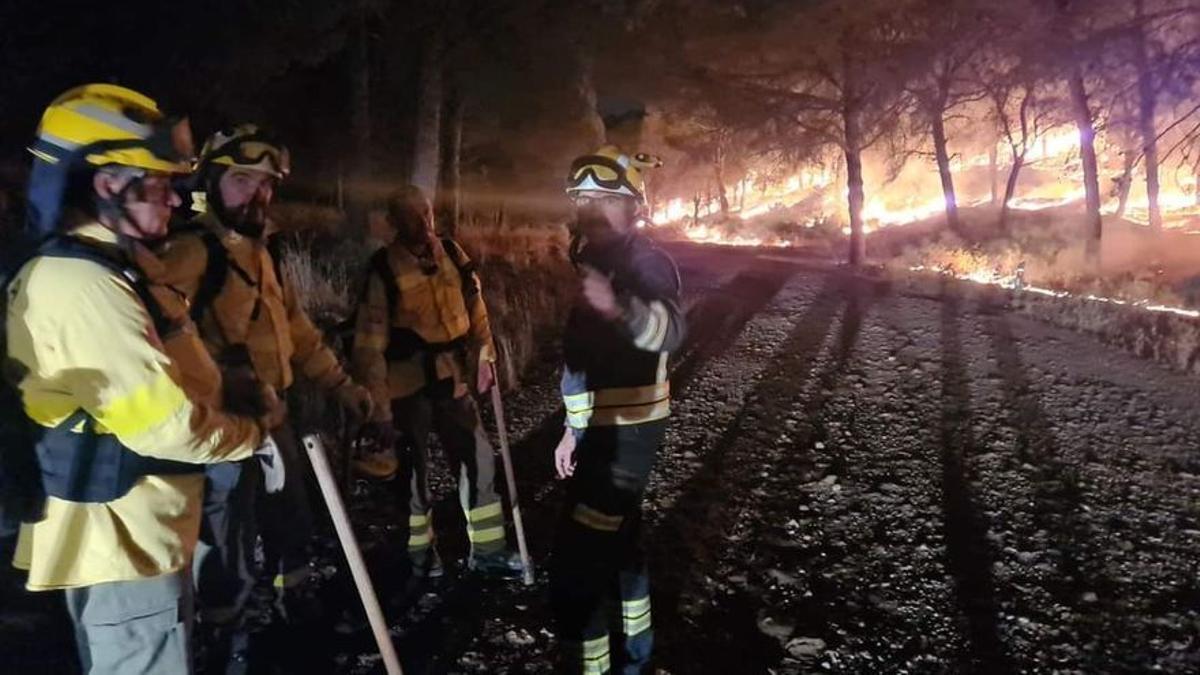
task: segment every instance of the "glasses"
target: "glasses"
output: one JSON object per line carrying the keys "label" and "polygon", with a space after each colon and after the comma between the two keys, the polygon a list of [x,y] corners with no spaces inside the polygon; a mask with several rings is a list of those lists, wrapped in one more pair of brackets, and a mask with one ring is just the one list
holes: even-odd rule
{"label": "glasses", "polygon": [[147,203],[164,205],[170,203],[174,192],[171,176],[167,174],[155,172],[133,179],[137,182],[131,185],[136,200]]}

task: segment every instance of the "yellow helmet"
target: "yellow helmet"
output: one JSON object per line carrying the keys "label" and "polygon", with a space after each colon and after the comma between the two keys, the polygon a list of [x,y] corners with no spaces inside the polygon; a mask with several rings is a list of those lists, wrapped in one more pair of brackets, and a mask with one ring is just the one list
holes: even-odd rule
{"label": "yellow helmet", "polygon": [[614,145],[605,145],[590,154],[579,157],[572,163],[567,179],[567,194],[584,191],[604,192],[627,196],[639,201],[644,201],[645,185],[641,170],[661,166],[662,162],[659,158],[643,153],[638,153],[631,157]]}
{"label": "yellow helmet", "polygon": [[247,123],[214,133],[206,142],[200,153],[200,166],[215,165],[234,166],[266,173],[280,179],[284,178],[291,172],[290,155],[289,150],[257,125]]}
{"label": "yellow helmet", "polygon": [[187,120],[166,118],[155,101],[131,89],[111,84],[87,84],[69,90],[54,100],[43,113],[34,143],[28,150],[39,159],[51,165],[82,161],[95,166],[122,165],[151,171],[173,173],[189,173],[194,152],[192,136]]}

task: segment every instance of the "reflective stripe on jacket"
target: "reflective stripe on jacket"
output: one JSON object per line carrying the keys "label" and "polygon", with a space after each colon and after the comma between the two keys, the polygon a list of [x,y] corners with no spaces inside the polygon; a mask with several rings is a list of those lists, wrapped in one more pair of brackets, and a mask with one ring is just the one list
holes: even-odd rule
{"label": "reflective stripe on jacket", "polygon": [[645,238],[636,234],[604,248],[583,246],[576,248],[576,262],[584,263],[609,276],[624,314],[615,321],[606,320],[581,304],[573,308],[564,334],[564,370],[561,385],[567,425],[578,430],[593,426],[633,425],[664,419],[670,414],[670,397],[667,364],[669,353],[681,346],[684,335],[684,321],[680,307],[680,286],[678,273],[672,258]]}

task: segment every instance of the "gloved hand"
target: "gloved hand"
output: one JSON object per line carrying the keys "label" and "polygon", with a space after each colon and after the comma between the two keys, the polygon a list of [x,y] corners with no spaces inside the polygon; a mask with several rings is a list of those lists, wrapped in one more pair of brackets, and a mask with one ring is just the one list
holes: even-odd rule
{"label": "gloved hand", "polygon": [[362,435],[373,443],[378,449],[393,449],[395,445],[397,437],[397,433],[392,421],[374,421],[369,423],[364,427]]}
{"label": "gloved hand", "polygon": [[357,473],[366,478],[381,481],[391,480],[397,473],[399,465],[394,448],[396,433],[390,421],[374,421],[367,424],[363,429],[352,464]]}
{"label": "gloved hand", "polygon": [[347,381],[335,390],[335,395],[340,404],[347,409],[356,421],[363,421],[371,418],[375,405],[370,393],[367,389],[351,381]]}
{"label": "gloved hand", "polygon": [[271,436],[266,435],[262,444],[254,453],[255,457],[258,461],[262,470],[266,494],[274,494],[282,491],[286,480],[285,470],[281,454],[277,445]]}
{"label": "gloved hand", "polygon": [[258,417],[260,426],[268,431],[277,428],[284,423],[287,416],[287,405],[278,395],[273,387],[264,383],[260,383],[258,394],[262,412]]}

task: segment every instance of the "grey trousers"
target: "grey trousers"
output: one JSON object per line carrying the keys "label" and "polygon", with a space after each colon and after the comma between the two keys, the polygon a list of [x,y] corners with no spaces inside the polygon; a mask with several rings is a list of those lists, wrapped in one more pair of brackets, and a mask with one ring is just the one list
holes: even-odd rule
{"label": "grey trousers", "polygon": [[77,646],[83,673],[99,675],[185,675],[193,672],[189,646],[193,614],[192,585],[188,569],[177,572],[141,580],[104,583],[65,591],[67,610],[75,628]]}

